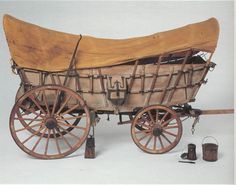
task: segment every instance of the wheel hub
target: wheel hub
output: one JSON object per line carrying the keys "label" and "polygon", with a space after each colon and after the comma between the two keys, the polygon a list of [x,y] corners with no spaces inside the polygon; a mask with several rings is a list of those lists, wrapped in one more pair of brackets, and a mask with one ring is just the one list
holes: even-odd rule
{"label": "wheel hub", "polygon": [[45,122],[45,126],[49,129],[53,129],[57,127],[57,120],[54,118],[47,118]]}
{"label": "wheel hub", "polygon": [[157,127],[155,128],[154,128],[152,132],[154,136],[160,136],[162,133],[162,129]]}

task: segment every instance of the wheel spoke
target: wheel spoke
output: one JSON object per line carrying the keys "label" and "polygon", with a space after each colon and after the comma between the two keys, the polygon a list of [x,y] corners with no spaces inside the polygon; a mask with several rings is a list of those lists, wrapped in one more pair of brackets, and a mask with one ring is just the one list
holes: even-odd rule
{"label": "wheel spoke", "polygon": [[31,152],[35,152],[34,151],[43,137],[48,129],[46,127],[45,129],[42,134],[41,134],[39,138],[33,147],[31,151]]}
{"label": "wheel spoke", "polygon": [[59,90],[57,90],[56,93],[56,97],[54,102],[53,107],[51,114],[52,115],[54,115],[55,111],[58,101],[58,97],[60,93],[59,94]]}
{"label": "wheel spoke", "polygon": [[176,118],[170,118],[170,119],[162,123],[161,122],[162,127],[164,127],[168,125],[169,123],[170,122]]}
{"label": "wheel spoke", "polygon": [[70,99],[71,97],[71,95],[67,97],[67,98],[61,106],[60,108],[56,113],[57,116],[63,109]]}
{"label": "wheel spoke", "polygon": [[26,111],[31,112],[31,113],[43,118],[44,117],[40,114],[36,113],[37,112],[33,110],[28,108],[23,105],[19,105],[19,107],[23,108],[21,109],[26,109]]}
{"label": "wheel spoke", "polygon": [[149,110],[148,112],[149,117],[151,120],[153,126],[155,123],[153,116]]}
{"label": "wheel spoke", "polygon": [[61,152],[59,144],[58,139],[55,132],[55,129],[52,129],[55,141],[57,149],[59,153],[60,155],[61,153]]}
{"label": "wheel spoke", "polygon": [[60,116],[62,116],[69,113],[74,110],[80,106],[81,105],[77,104],[75,105],[66,111],[60,114]]}
{"label": "wheel spoke", "polygon": [[176,128],[180,127],[177,125],[175,126],[168,126],[161,128],[164,130]]}
{"label": "wheel spoke", "polygon": [[163,131],[163,132],[172,136],[177,137],[177,135],[168,131],[164,130]]}
{"label": "wheel spoke", "polygon": [[29,130],[27,129],[32,128],[42,125],[42,122],[34,125],[30,125],[30,124],[23,128],[15,130],[15,132],[23,131],[24,130]]}
{"label": "wheel spoke", "polygon": [[157,136],[154,136],[154,139],[153,150],[156,150],[156,146]]}
{"label": "wheel spoke", "polygon": [[158,136],[158,138],[160,142],[162,148],[164,148],[163,142],[160,136]]}
{"label": "wheel spoke", "polygon": [[26,118],[20,117],[22,118],[13,118],[16,120],[20,120],[33,121],[42,121],[44,119],[40,119],[30,118]]}
{"label": "wheel spoke", "polygon": [[150,135],[149,139],[148,140],[145,145],[145,147],[147,147],[151,140],[153,136],[154,135]]}
{"label": "wheel spoke", "polygon": [[48,136],[46,142],[44,155],[47,155],[48,148],[50,136],[51,134],[51,129],[48,129]]}
{"label": "wheel spoke", "polygon": [[169,113],[170,112],[166,112],[162,118],[160,122],[162,125],[162,123],[168,115]]}
{"label": "wheel spoke", "polygon": [[[28,124],[25,125],[27,126],[31,125],[35,119],[36,119],[40,116],[38,115],[34,118],[33,117],[33,121],[32,119]],[[22,116],[21,114],[21,118],[19,118],[20,121],[22,117]],[[22,119],[23,121],[24,119],[25,118]],[[21,124],[23,123],[21,122],[20,122]],[[19,117],[19,115],[17,116]],[[15,117],[14,119],[16,119]],[[23,124],[23,126],[24,126],[24,125]]]}
{"label": "wheel spoke", "polygon": [[58,127],[70,135],[78,139],[79,140],[81,139],[77,136],[73,134],[59,125],[58,126]]}
{"label": "wheel spoke", "polygon": [[72,149],[73,148],[68,141],[61,133],[60,129],[58,127],[54,128],[58,131],[57,132],[68,146]]}
{"label": "wheel spoke", "polygon": [[151,126],[149,125],[144,124],[147,122],[143,121],[142,123],[138,122],[135,124],[138,125],[141,127],[143,127],[143,126],[149,129],[151,129]]}
{"label": "wheel spoke", "polygon": [[145,138],[149,135],[151,134],[145,134],[144,136],[138,139],[139,142]]}
{"label": "wheel spoke", "polygon": [[26,143],[28,141],[33,137],[39,133],[40,131],[44,129],[44,127],[41,127],[39,130],[34,133],[29,137],[22,142],[22,144]]}
{"label": "wheel spoke", "polygon": [[141,130],[135,131],[135,134],[146,133],[146,134],[150,133],[150,130],[143,129],[145,130]]}
{"label": "wheel spoke", "polygon": [[39,101],[35,99],[35,96],[34,98],[31,94],[29,97],[34,103],[41,111],[42,113],[46,115],[46,113],[42,107],[41,107],[39,102],[37,102]]}
{"label": "wheel spoke", "polygon": [[172,142],[168,139],[164,133],[160,134],[164,137],[162,138],[166,138],[164,139],[171,144]]}
{"label": "wheel spoke", "polygon": [[[17,113],[18,115],[19,113],[22,118],[25,116],[29,116],[29,113],[20,113],[20,109]],[[22,112],[23,112],[23,111],[22,110]]]}
{"label": "wheel spoke", "polygon": [[[170,123],[168,123],[169,126],[173,126],[177,124],[177,122],[173,123],[168,122]],[[175,117],[174,120],[176,119]]]}
{"label": "wheel spoke", "polygon": [[59,124],[66,126],[80,129],[85,130],[87,129],[83,127],[82,127],[69,124],[63,123],[65,122],[58,121]]}
{"label": "wheel spoke", "polygon": [[156,112],[156,123],[158,123],[159,117],[159,109],[157,109]]}
{"label": "wheel spoke", "polygon": [[47,110],[47,113],[50,114],[49,105],[47,101],[46,95],[44,90],[42,94],[43,94],[43,100]]}

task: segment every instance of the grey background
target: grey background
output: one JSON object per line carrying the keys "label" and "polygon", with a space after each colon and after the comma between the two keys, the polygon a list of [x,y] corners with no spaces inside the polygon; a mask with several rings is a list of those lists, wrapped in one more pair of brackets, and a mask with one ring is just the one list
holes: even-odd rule
{"label": "grey background", "polygon": [[[209,116],[202,116],[195,135],[191,136],[190,131],[192,120],[184,122],[184,132],[181,140],[175,149],[165,155],[152,155],[144,153],[137,148],[130,137],[130,125],[116,126],[117,117],[113,116],[110,122],[107,122],[104,116],[96,129],[96,143],[97,159],[88,161],[83,158],[84,147],[68,158],[58,160],[46,161],[33,159],[19,150],[11,138],[8,127],[9,114],[14,103],[14,99],[19,83],[19,77],[12,74],[9,63],[10,55],[1,24],[0,35],[0,82],[1,86],[0,99],[0,183],[233,183],[233,163],[234,159],[233,126],[233,115]],[[205,20],[211,17],[217,18],[220,25],[220,35],[217,49],[211,60],[217,64],[215,71],[207,75],[208,83],[201,88],[192,106],[203,109],[232,108],[234,99],[233,80],[233,59],[234,47],[233,42],[234,38],[233,1],[219,2],[214,1],[158,2],[51,2],[46,1],[40,2],[16,2],[12,1],[6,2],[0,1],[0,20],[7,13],[29,22],[54,30],[77,34],[89,35],[106,38],[124,38],[147,35],[186,25],[187,24]],[[215,163],[207,163],[201,159],[201,139],[207,135],[213,135],[219,142],[219,160]],[[198,160],[196,165],[178,163],[179,156],[189,142],[197,143]]]}

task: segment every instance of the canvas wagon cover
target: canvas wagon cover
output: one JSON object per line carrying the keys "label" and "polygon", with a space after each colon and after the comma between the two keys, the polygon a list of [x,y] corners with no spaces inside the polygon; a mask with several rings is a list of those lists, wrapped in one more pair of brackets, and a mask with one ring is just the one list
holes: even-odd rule
{"label": "canvas wagon cover", "polygon": [[[109,66],[121,64],[141,58],[156,56],[167,52],[180,51],[192,48],[200,50],[205,50],[211,52],[215,50],[217,43],[219,32],[219,26],[217,20],[214,18],[211,19],[172,30],[154,34],[149,36],[139,37],[127,39],[106,39],[96,38],[89,36],[82,36],[76,56],[76,66],[78,69],[85,68],[91,68]],[[3,23],[6,36],[12,58],[16,62],[18,66],[28,68],[47,71],[62,71],[68,69],[75,47],[80,36],[76,35],[59,32],[47,29],[28,23],[27,23],[5,14]]]}

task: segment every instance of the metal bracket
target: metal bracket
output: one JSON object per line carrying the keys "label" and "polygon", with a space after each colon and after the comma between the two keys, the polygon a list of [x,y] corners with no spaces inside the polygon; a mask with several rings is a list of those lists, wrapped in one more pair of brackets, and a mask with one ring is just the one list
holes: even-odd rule
{"label": "metal bracket", "polygon": [[191,117],[194,118],[194,119],[191,130],[191,131],[193,135],[195,131],[195,127],[198,122],[199,122],[200,116],[202,113],[203,112],[199,109],[194,109],[190,106],[192,105],[187,104],[183,104],[185,105],[181,107],[177,107],[176,111],[180,113],[180,115],[185,116],[187,116],[187,118]]}
{"label": "metal bracket", "polygon": [[[124,121],[122,118],[123,115],[119,113],[119,122],[116,124],[121,125],[125,124],[129,124],[133,121],[131,119]],[[128,114],[128,115],[130,119],[132,115],[130,114]]]}
{"label": "metal bracket", "polygon": [[120,76],[110,76],[108,77],[107,78],[107,97],[112,103],[113,104],[117,106],[120,105],[124,104],[126,98],[127,92],[127,84],[125,78]]}
{"label": "metal bracket", "polygon": [[208,79],[206,79],[201,82],[204,84],[206,84],[208,81]]}
{"label": "metal bracket", "polygon": [[195,117],[194,122],[193,122],[191,130],[192,134],[193,135],[195,131],[195,127],[196,125],[199,121],[200,117],[198,116],[199,117]]}
{"label": "metal bracket", "polygon": [[100,119],[96,113],[96,112],[92,110],[91,112],[90,110],[90,116],[91,124],[92,126],[96,126],[96,125],[100,120]]}
{"label": "metal bracket", "polygon": [[12,72],[14,75],[18,75],[17,67],[13,59],[11,57],[10,61],[10,65],[11,65]]}
{"label": "metal bracket", "polygon": [[209,64],[210,69],[208,70],[213,71],[215,68],[216,64],[212,62]]}
{"label": "metal bracket", "polygon": [[195,127],[196,125],[199,121],[201,113],[202,113],[200,109],[191,109],[189,112],[191,117],[194,117],[194,122],[193,122],[191,130],[192,134],[193,135],[195,131]]}

